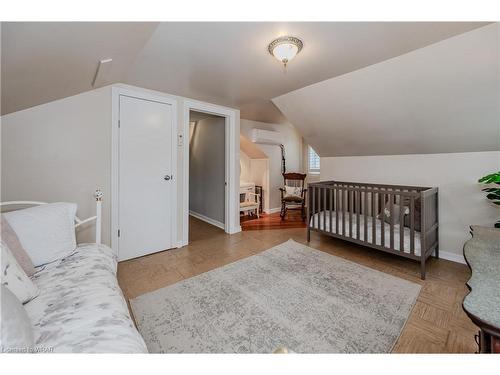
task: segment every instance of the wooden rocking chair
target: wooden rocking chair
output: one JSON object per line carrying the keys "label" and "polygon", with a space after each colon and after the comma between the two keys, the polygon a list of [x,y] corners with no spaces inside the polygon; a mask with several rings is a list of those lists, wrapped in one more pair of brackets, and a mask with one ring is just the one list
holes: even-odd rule
{"label": "wooden rocking chair", "polygon": [[[288,210],[300,210],[303,221],[306,217],[305,206],[307,189],[305,187],[305,180],[307,176],[306,174],[296,173],[283,173],[284,183],[284,187],[278,189],[281,191],[281,220],[285,219]],[[292,191],[287,192],[287,188]],[[296,194],[290,194],[291,192]]]}

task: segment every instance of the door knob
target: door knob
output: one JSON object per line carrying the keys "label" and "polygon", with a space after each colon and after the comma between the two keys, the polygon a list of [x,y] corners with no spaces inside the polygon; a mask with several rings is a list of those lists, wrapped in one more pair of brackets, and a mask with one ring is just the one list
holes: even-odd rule
{"label": "door knob", "polygon": [[164,180],[168,180],[167,181],[171,179],[172,177],[169,175],[165,175],[164,178]]}

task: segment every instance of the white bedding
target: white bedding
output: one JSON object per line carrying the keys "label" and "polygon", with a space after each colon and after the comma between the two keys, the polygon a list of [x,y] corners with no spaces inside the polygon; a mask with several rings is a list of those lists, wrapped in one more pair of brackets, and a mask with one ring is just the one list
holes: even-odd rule
{"label": "white bedding", "polygon": [[[324,223],[323,219],[325,212],[320,212],[311,217],[311,227],[313,227],[313,218],[315,218],[314,224],[314,228],[330,232],[330,218],[329,212],[326,212],[326,221]],[[349,213],[346,213],[345,222],[345,236],[348,237],[357,239],[357,214],[352,214],[352,236],[349,230]],[[404,227],[404,244],[403,248],[405,253],[410,253],[410,246],[411,242],[410,231],[409,227]],[[376,244],[381,246],[382,244],[381,236],[382,230],[381,219],[375,218],[376,236]],[[400,225],[394,225],[394,250],[400,250]],[[385,247],[390,248],[390,223],[384,223],[384,231],[385,235],[384,242]],[[367,216],[368,221],[367,225],[368,243],[373,243],[372,238],[373,219],[372,216]],[[419,256],[421,247],[420,242],[420,232],[415,231],[414,242],[415,255]],[[360,227],[360,234],[359,239],[364,241],[364,215],[359,215]],[[340,212],[338,213],[339,225],[339,234],[343,236],[343,229],[342,231],[343,222],[342,217],[344,213]],[[332,230],[331,232],[336,233],[336,213],[332,211]]]}
{"label": "white bedding", "polygon": [[27,313],[34,326],[35,346],[39,348],[49,348],[56,352],[99,353],[147,353],[145,343],[133,323],[116,277],[117,261],[117,252],[104,245],[90,244],[80,244],[72,255],[55,262],[38,268],[31,280],[40,288],[40,295],[25,305]]}

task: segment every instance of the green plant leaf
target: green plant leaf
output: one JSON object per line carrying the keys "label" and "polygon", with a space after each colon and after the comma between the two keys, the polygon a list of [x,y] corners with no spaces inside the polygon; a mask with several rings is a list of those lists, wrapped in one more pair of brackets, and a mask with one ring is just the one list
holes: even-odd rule
{"label": "green plant leaf", "polygon": [[[492,187],[491,185],[500,185],[500,172],[495,172],[482,177],[477,181],[480,183],[487,186],[481,189],[481,190],[487,193],[486,198],[490,200],[494,205],[500,206],[500,188],[496,187]],[[500,228],[500,221],[497,221],[494,225],[495,228]]]}
{"label": "green plant leaf", "polygon": [[485,184],[492,183],[500,183],[500,172],[497,172],[490,174],[483,177],[478,180],[479,183],[487,183]]}
{"label": "green plant leaf", "polygon": [[493,188],[489,187],[491,188],[483,188],[482,191],[489,192],[493,192],[500,193],[500,188]]}

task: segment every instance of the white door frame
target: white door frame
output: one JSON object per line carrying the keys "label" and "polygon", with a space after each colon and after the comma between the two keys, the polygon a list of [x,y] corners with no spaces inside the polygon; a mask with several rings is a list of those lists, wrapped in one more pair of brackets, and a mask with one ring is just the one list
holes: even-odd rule
{"label": "white door frame", "polygon": [[178,247],[187,245],[189,240],[189,134],[190,112],[191,110],[210,114],[220,116],[225,118],[225,174],[226,178],[225,201],[225,212],[224,229],[226,233],[233,234],[241,231],[239,219],[239,137],[240,133],[239,128],[239,110],[190,99],[186,99],[183,103],[183,128],[184,148],[183,179],[184,177],[183,190],[183,227],[182,240]]}
{"label": "white door frame", "polygon": [[[121,87],[112,87],[111,120],[112,124],[111,137],[111,248],[119,252],[118,230],[119,228],[119,147],[119,119],[120,111],[119,102],[122,95],[139,99],[147,100],[172,105],[172,135],[171,139],[173,187],[174,197],[172,206],[174,214],[171,221],[172,229],[171,249],[177,247],[177,214],[178,210],[177,165],[177,144],[178,124],[177,101],[170,96],[157,94],[147,91],[130,89]],[[136,198],[140,200],[140,195]]]}

